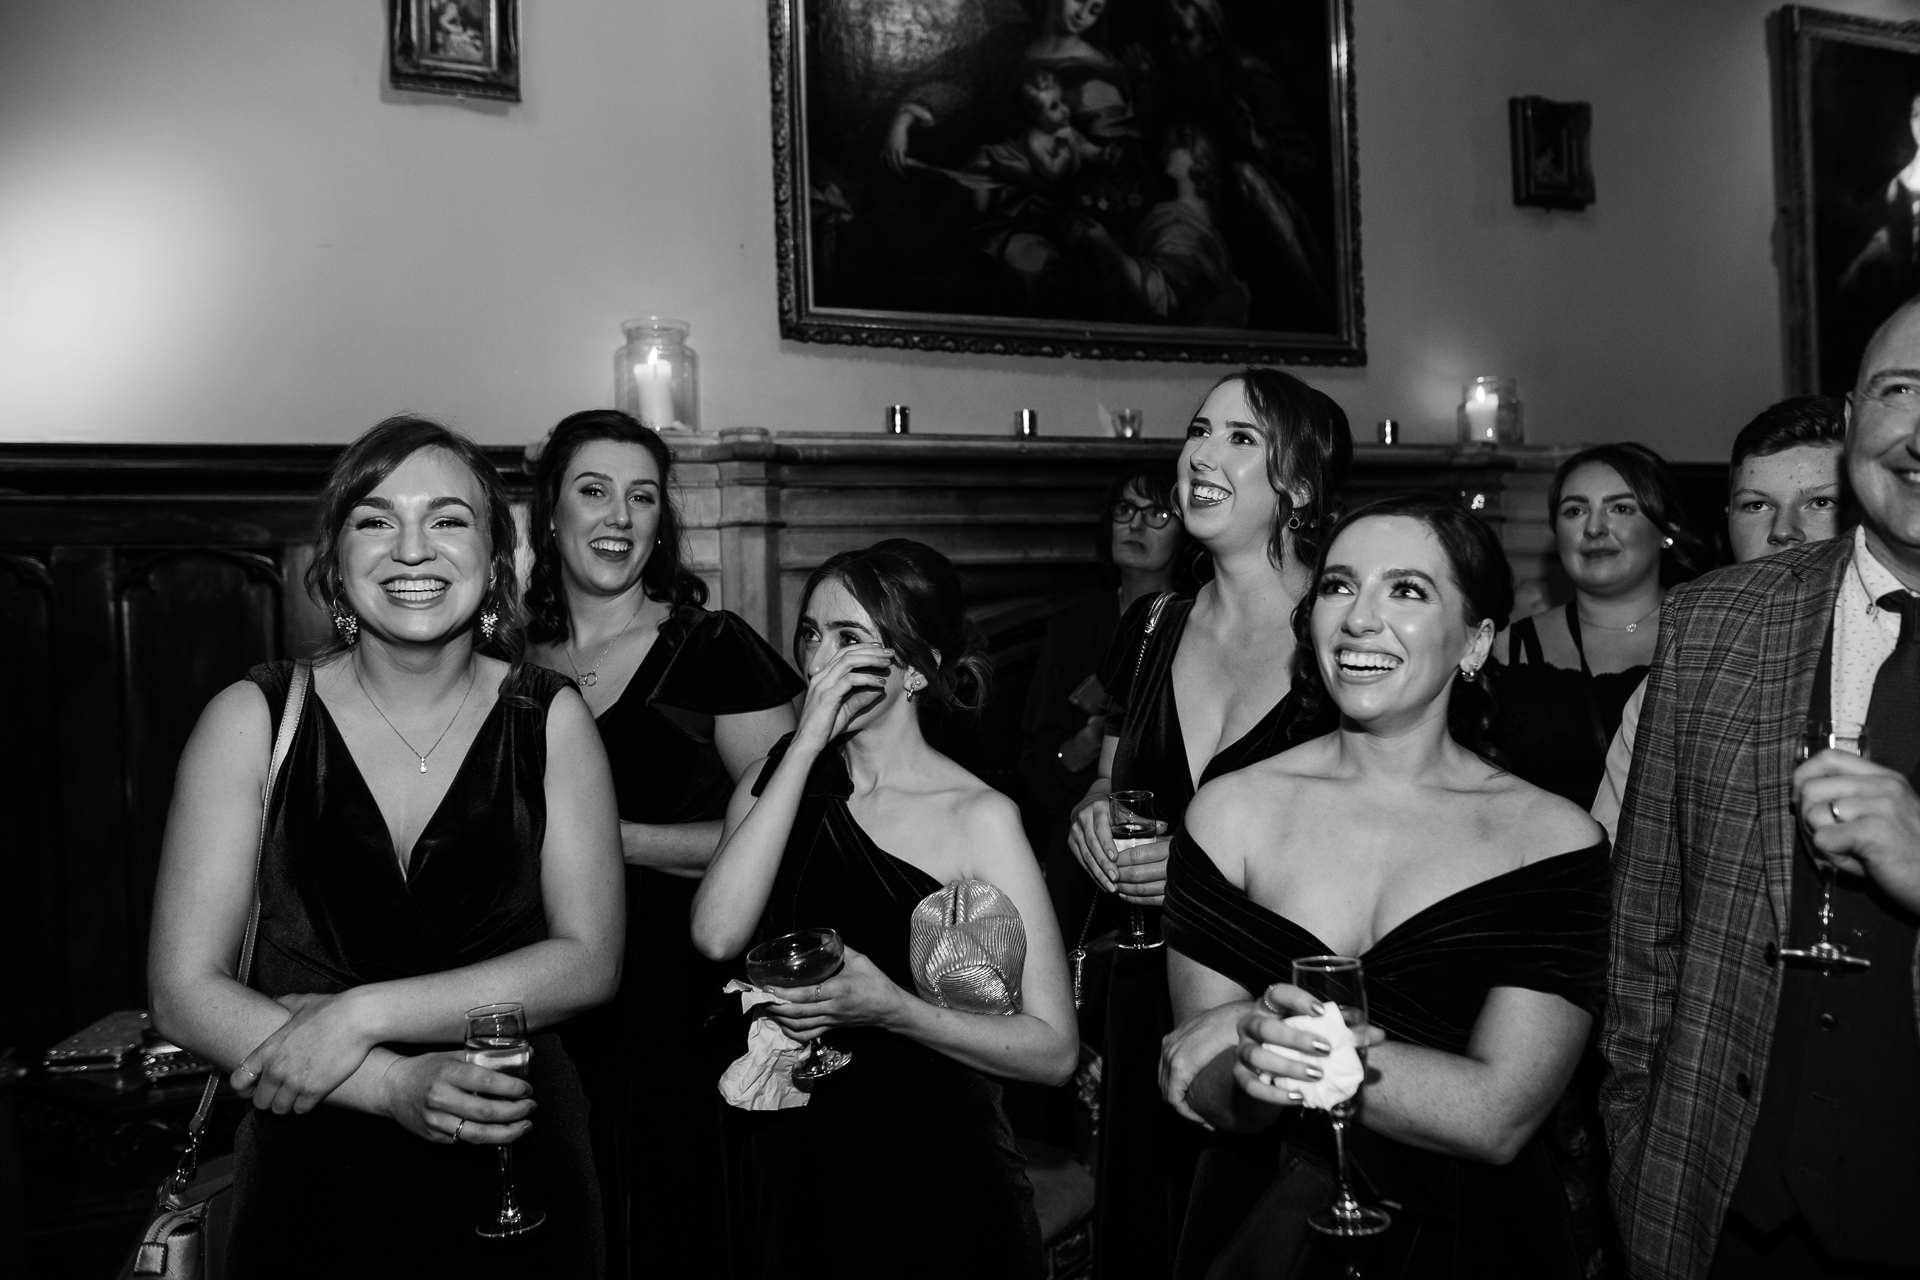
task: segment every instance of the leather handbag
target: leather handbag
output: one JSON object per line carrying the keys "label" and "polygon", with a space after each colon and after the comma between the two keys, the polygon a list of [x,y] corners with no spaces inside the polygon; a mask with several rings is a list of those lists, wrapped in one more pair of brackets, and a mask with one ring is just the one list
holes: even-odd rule
{"label": "leather handbag", "polygon": [[[217,1070],[210,1074],[188,1129],[188,1139],[174,1172],[160,1185],[155,1211],[120,1274],[121,1280],[154,1276],[164,1280],[207,1280],[214,1266],[215,1224],[225,1222],[218,1203],[230,1196],[233,1178],[231,1156],[209,1162],[206,1171],[198,1170],[198,1145],[224,1076]],[[260,917],[259,876],[273,787],[296,733],[311,680],[312,663],[302,660],[294,664],[263,790],[260,833],[257,841],[253,895],[235,976],[244,985],[249,979]]]}

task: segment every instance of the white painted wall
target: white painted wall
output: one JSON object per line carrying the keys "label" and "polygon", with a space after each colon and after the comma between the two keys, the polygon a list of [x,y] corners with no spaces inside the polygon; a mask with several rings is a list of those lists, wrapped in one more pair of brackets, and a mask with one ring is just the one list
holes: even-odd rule
{"label": "white painted wall", "polygon": [[[690,319],[702,359],[705,426],[760,425],[780,430],[878,430],[884,404],[910,403],[916,432],[1005,430],[1019,407],[1038,408],[1046,434],[1093,433],[1095,400],[1145,408],[1151,434],[1174,434],[1216,370],[1174,365],[854,352],[781,342],[776,317],[764,0],[524,0],[524,104],[508,107],[394,94],[384,87],[384,0],[0,0],[0,439],[121,441],[338,441],[402,407],[445,416],[485,441],[528,440],[571,409],[611,402],[611,357],[622,318],[654,311]],[[1782,392],[1777,282],[1769,254],[1773,196],[1763,0],[1354,0],[1369,367],[1306,374],[1342,402],[1362,434],[1391,414],[1417,439],[1446,436],[1462,379],[1485,371],[1518,375],[1535,441],[1638,438],[1681,458],[1719,458],[1742,421]],[[1504,102],[1525,92],[1594,103],[1598,205],[1582,215],[1543,215],[1510,206]],[[1828,7],[1878,16],[1912,16],[1896,0],[1847,0]]]}

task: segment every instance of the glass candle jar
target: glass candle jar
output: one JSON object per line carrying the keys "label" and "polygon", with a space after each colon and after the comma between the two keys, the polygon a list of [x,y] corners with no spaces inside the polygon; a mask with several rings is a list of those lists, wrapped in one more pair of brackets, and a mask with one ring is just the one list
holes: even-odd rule
{"label": "glass candle jar", "polygon": [[1517,380],[1509,377],[1481,376],[1463,386],[1463,399],[1456,413],[1459,444],[1492,447],[1499,445],[1519,445],[1524,441],[1521,404],[1517,392]]}
{"label": "glass candle jar", "polygon": [[697,355],[685,342],[691,327],[684,321],[656,316],[624,322],[621,328],[628,342],[615,354],[615,406],[658,432],[699,430]]}

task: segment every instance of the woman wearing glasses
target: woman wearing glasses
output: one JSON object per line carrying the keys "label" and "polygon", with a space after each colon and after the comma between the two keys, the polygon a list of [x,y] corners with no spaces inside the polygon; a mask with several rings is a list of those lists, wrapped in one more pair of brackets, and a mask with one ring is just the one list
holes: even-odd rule
{"label": "woman wearing glasses", "polygon": [[[1122,473],[1107,489],[1095,546],[1108,582],[1051,615],[1025,704],[1020,770],[1027,783],[1027,811],[1036,848],[1046,841],[1048,882],[1060,920],[1077,927],[1095,896],[1091,880],[1074,870],[1065,842],[1065,819],[1093,782],[1103,739],[1108,699],[1095,673],[1123,614],[1140,598],[1191,587],[1183,568],[1191,562],[1190,542],[1173,504],[1174,470],[1170,462],[1138,465]],[[1114,926],[1104,920],[1094,934]]]}
{"label": "woman wearing glasses", "polygon": [[[1309,573],[1332,521],[1331,504],[1351,461],[1352,444],[1345,413],[1329,397],[1277,369],[1250,369],[1221,380],[1194,414],[1177,466],[1175,496],[1186,530],[1208,553],[1201,574],[1209,579],[1191,600],[1151,597],[1135,602],[1115,635],[1101,676],[1115,704],[1105,726],[1097,777],[1075,813],[1068,840],[1076,859],[1098,886],[1156,914],[1164,893],[1168,844],[1163,838],[1117,853],[1111,839],[1108,795],[1116,789],[1152,790],[1159,818],[1175,828],[1197,788],[1212,777],[1248,766],[1283,750],[1292,716],[1293,612],[1308,589]],[[1095,1230],[1097,1275],[1167,1277],[1203,1130],[1179,1118],[1161,1101],[1158,1080],[1161,1040],[1173,1027],[1163,949],[1117,952],[1106,1004]]]}

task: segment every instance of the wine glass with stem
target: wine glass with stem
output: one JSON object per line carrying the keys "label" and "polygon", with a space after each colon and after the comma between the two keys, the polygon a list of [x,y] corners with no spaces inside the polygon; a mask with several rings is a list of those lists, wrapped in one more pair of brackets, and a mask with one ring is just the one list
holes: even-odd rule
{"label": "wine glass with stem", "polygon": [[[1821,884],[1822,902],[1819,913],[1820,936],[1812,945],[1801,948],[1783,948],[1778,952],[1782,959],[1806,963],[1824,969],[1871,968],[1869,958],[1852,955],[1844,945],[1833,941],[1830,935],[1833,916],[1832,891],[1836,873],[1834,865],[1818,853],[1810,838],[1811,828],[1803,812],[1801,834],[1803,843]],[[1837,750],[1868,758],[1869,748],[1866,727],[1857,722],[1808,719],[1798,758],[1803,762],[1824,750]]]}
{"label": "wine glass with stem", "polygon": [[[1159,825],[1154,816],[1153,792],[1145,790],[1113,791],[1108,797],[1110,834],[1116,850],[1123,850],[1147,843],[1159,837]],[[1129,950],[1151,950],[1161,946],[1163,941],[1149,932],[1145,907],[1130,903],[1127,923],[1116,939],[1118,948]]]}
{"label": "wine glass with stem", "polygon": [[[1292,983],[1317,1003],[1336,1007],[1346,1024],[1353,1030],[1364,1070],[1369,1019],[1362,960],[1356,957],[1324,955],[1296,958],[1292,963]],[[1390,1214],[1375,1206],[1363,1204],[1353,1195],[1347,1147],[1347,1130],[1356,1112],[1364,1080],[1353,1096],[1329,1108],[1335,1146],[1337,1189],[1331,1204],[1309,1215],[1309,1226],[1324,1234],[1343,1237],[1362,1237],[1383,1233],[1391,1224]]]}
{"label": "wine glass with stem", "polygon": [[[760,988],[787,988],[823,983],[839,972],[844,964],[844,942],[833,928],[810,928],[789,933],[757,945],[746,956],[746,970],[749,982]],[[852,1054],[826,1046],[822,1035],[809,1042],[806,1059],[794,1068],[793,1079],[802,1082],[815,1081],[849,1064]]]}
{"label": "wine glass with stem", "polygon": [[[522,1079],[527,1079],[533,1050],[527,1032],[524,1006],[516,1001],[479,1006],[466,1012],[465,1055],[467,1062]],[[516,1193],[511,1142],[495,1146],[501,1177],[501,1196],[498,1211],[475,1226],[481,1237],[498,1238],[518,1235],[538,1227],[547,1218],[544,1211],[521,1204]]]}

